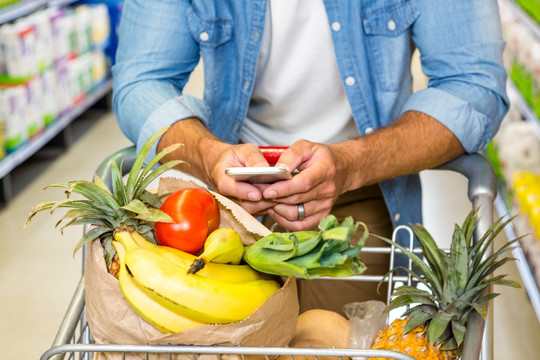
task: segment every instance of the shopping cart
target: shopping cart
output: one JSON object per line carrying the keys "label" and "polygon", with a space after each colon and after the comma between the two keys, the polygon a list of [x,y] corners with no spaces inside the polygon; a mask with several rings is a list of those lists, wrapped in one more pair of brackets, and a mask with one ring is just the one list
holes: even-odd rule
{"label": "shopping cart", "polygon": [[[219,360],[226,355],[236,355],[242,358],[253,355],[263,356],[269,360],[281,355],[286,355],[292,360],[297,356],[309,356],[316,360],[323,356],[330,356],[341,359],[345,357],[356,358],[376,357],[400,360],[416,360],[409,356],[395,351],[362,349],[265,347],[220,346],[168,345],[127,344],[95,344],[92,337],[85,314],[84,283],[84,260],[83,263],[83,272],[70,304],[51,347],[41,356],[40,360],[53,359],[91,359],[96,352],[113,352],[123,354],[123,358],[132,353],[142,354],[147,360],[156,354],[189,354],[193,360],[198,360],[201,355],[213,355]],[[468,196],[473,206],[478,209],[478,222],[474,240],[478,239],[480,234],[484,234],[493,222],[493,203],[497,189],[495,176],[489,163],[479,154],[462,156],[436,169],[448,170],[460,173],[468,179]],[[470,321],[469,328],[464,341],[462,360],[492,360],[493,333],[492,310],[491,308],[485,321],[481,316],[473,316]],[[128,147],[113,154],[102,162],[97,172],[108,185],[111,180],[111,165],[114,161],[118,165],[123,161],[122,169],[126,172],[132,167],[136,154],[134,147]],[[400,251],[392,247],[364,247],[363,253],[385,253],[390,257],[390,268],[393,268],[394,254]],[[410,275],[400,276],[391,274],[384,281],[388,282],[388,301],[392,290],[397,284],[411,283]],[[360,275],[347,278],[349,280],[378,282],[383,279],[384,275]],[[409,250],[419,253],[420,249],[413,249],[413,234],[411,229],[405,226],[400,226],[393,232],[393,238],[401,231],[407,231],[410,239]],[[409,269],[413,265],[409,261]],[[83,250],[83,260],[85,255]]]}

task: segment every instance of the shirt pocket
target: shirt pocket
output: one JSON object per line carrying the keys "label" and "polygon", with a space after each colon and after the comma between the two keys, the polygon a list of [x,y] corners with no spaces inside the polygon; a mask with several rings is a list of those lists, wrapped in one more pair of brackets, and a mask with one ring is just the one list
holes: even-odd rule
{"label": "shirt pocket", "polygon": [[216,48],[226,43],[231,39],[233,31],[232,20],[212,17],[203,17],[196,13],[192,7],[187,10],[187,20],[190,32],[195,41],[199,44],[202,49],[208,48],[209,49]]}
{"label": "shirt pocket", "polygon": [[400,1],[384,1],[385,5],[381,6],[381,2],[375,2],[373,6],[366,9],[362,17],[362,23],[369,50],[369,57],[371,64],[375,70],[377,80],[383,91],[397,91],[409,73],[410,67],[410,60],[412,53],[412,44],[410,28],[420,13],[415,0],[402,0]]}

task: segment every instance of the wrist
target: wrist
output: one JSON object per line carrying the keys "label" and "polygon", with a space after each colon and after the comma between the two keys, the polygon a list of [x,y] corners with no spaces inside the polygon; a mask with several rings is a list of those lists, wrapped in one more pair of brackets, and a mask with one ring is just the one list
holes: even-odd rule
{"label": "wrist", "polygon": [[213,137],[203,138],[198,144],[198,149],[200,156],[200,163],[203,168],[207,178],[208,184],[212,184],[213,188],[215,186],[214,179],[214,172],[223,153],[233,145],[224,142],[217,138]]}
{"label": "wrist", "polygon": [[360,137],[359,139],[357,139],[331,145],[330,147],[334,155],[338,177],[341,182],[342,192],[345,192],[357,189],[368,184],[369,180],[366,171],[363,169],[366,169],[365,160],[366,158],[363,141]]}

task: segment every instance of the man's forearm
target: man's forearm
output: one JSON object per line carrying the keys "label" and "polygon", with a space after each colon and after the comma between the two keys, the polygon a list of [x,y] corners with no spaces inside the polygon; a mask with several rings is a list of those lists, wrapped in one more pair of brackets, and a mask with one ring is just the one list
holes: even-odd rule
{"label": "man's forearm", "polygon": [[339,159],[338,164],[347,176],[345,182],[344,188],[348,190],[390,179],[399,176],[414,173],[440,165],[464,153],[464,149],[454,134],[438,121],[427,115],[416,111],[405,112],[397,121],[389,125],[361,138],[333,145]]}
{"label": "man's forearm", "polygon": [[158,152],[170,145],[178,143],[184,144],[179,148],[165,157],[162,161],[177,160],[182,160],[187,162],[190,166],[181,165],[180,170],[196,177],[212,187],[213,181],[209,175],[210,170],[213,166],[213,162],[219,158],[218,154],[231,145],[221,141],[214,135],[197,119],[185,119],[177,122],[170,127],[160,140],[157,147]]}

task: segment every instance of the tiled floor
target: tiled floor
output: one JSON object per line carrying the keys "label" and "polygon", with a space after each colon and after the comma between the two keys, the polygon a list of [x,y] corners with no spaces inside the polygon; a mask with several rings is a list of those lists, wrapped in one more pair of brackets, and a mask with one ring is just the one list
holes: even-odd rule
{"label": "tiled floor", "polygon": [[[109,113],[95,112],[98,118],[64,154],[51,161],[49,157],[38,157],[25,166],[25,178],[29,179],[28,184],[0,213],[0,228],[3,234],[0,244],[0,358],[8,360],[23,360],[38,359],[51,345],[81,274],[80,253],[73,256],[72,251],[82,232],[80,228],[67,229],[62,237],[54,227],[58,217],[40,214],[23,231],[23,224],[31,206],[41,201],[62,199],[64,195],[57,189],[42,190],[45,186],[54,183],[77,179],[90,179],[101,160],[111,153],[130,144],[118,129],[114,117]],[[495,302],[495,360],[516,359],[540,359],[540,326],[523,290],[495,289],[503,294]],[[466,195],[466,182],[462,176],[446,172],[430,171],[422,174],[426,193],[426,227],[437,235],[447,239],[455,221],[461,222],[470,207]],[[512,278],[520,280],[514,265],[509,265],[501,270],[510,273]],[[195,86],[191,92],[200,94],[200,87]],[[44,169],[39,174],[34,171],[38,168]]]}

